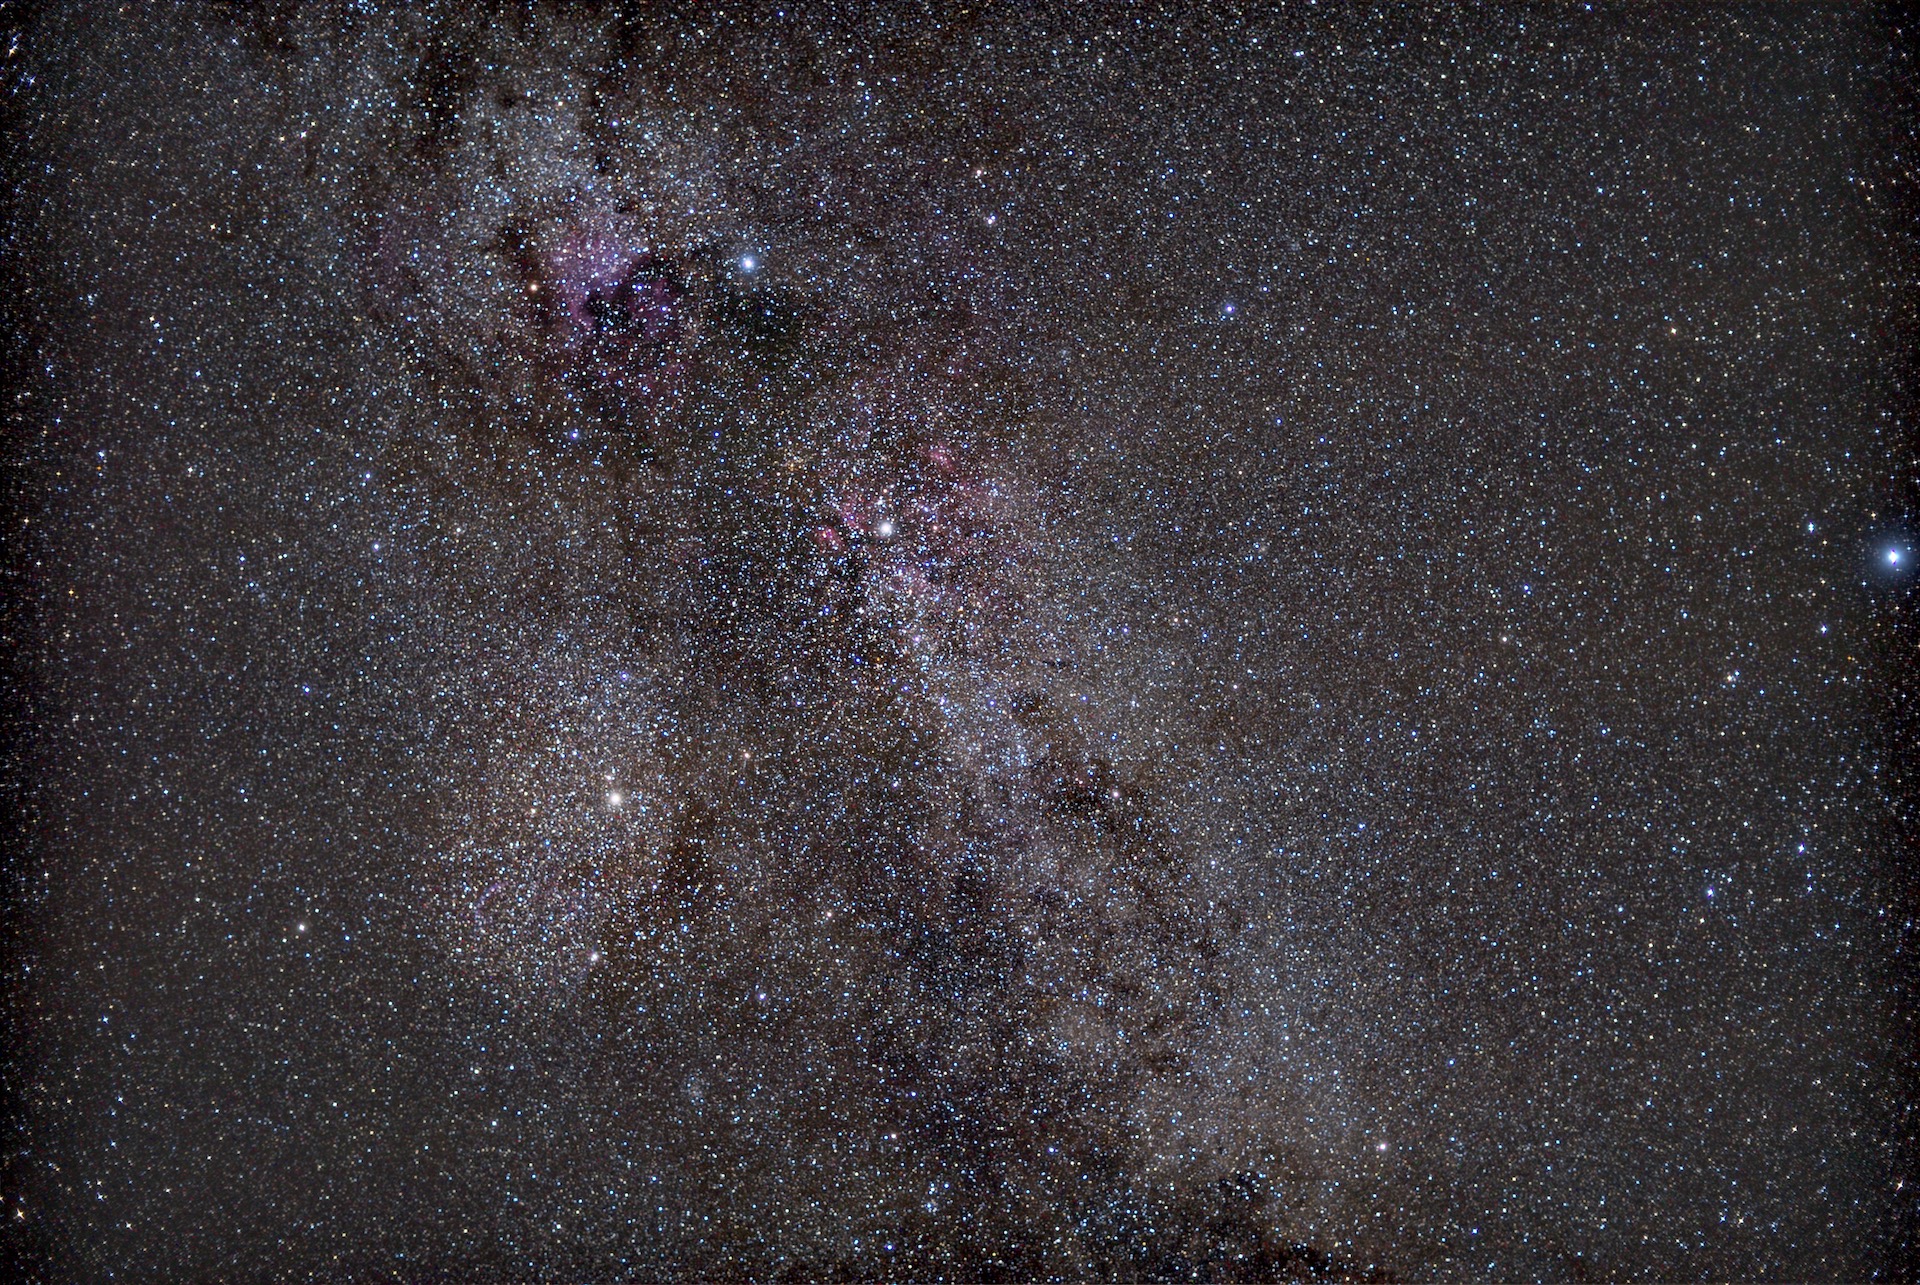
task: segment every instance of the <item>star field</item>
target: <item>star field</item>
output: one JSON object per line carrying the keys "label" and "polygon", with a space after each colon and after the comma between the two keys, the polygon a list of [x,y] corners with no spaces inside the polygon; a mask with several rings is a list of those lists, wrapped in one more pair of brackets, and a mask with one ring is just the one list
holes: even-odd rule
{"label": "star field", "polygon": [[1913,718],[1915,228],[1912,35],[1891,10],[1571,8],[1428,13],[1306,4],[1250,14],[1208,6],[42,6],[6,28],[10,727],[5,1251],[24,1279],[1902,1279],[1915,1265]]}

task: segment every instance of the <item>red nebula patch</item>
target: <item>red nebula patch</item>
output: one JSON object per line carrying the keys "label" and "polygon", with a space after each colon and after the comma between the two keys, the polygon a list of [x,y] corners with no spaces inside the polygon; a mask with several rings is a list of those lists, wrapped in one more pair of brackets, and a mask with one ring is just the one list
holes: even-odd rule
{"label": "red nebula patch", "polygon": [[654,397],[677,387],[685,371],[689,346],[695,337],[694,312],[686,279],[671,262],[630,238],[608,230],[573,231],[543,263],[529,287],[566,370],[590,385],[624,396]]}

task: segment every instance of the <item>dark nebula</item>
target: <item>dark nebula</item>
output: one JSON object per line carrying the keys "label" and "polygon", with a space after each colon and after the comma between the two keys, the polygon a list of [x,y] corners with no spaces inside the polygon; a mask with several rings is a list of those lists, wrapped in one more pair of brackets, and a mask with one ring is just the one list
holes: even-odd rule
{"label": "dark nebula", "polygon": [[1251,1280],[1909,1279],[1915,1267],[1913,680],[1915,97],[1903,19],[1871,9],[1383,11],[1305,4],[1252,13],[1214,6],[43,5],[6,18],[10,718],[6,1250],[24,1279]]}

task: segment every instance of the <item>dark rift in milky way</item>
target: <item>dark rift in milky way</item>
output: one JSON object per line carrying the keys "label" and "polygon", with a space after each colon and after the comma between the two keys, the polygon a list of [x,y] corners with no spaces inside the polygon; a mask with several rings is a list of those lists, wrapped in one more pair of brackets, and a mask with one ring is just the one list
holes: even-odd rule
{"label": "dark rift in milky way", "polygon": [[[1091,1183],[1096,1203],[1164,1172],[1204,1194],[1275,1144],[1251,1138],[1199,1171],[1155,1158],[1155,1137],[1180,1132],[1200,1106],[1177,1087],[1221,1010],[1233,907],[1206,904],[1195,874],[1204,853],[1160,815],[1168,799],[1199,788],[1079,696],[1097,660],[1050,590],[1051,459],[1030,448],[1020,352],[1034,319],[1005,312],[1003,285],[922,260],[921,229],[937,216],[907,200],[864,250],[883,282],[828,280],[815,260],[845,253],[835,234],[736,182],[769,122],[715,129],[642,80],[623,87],[590,47],[568,71],[539,64],[574,37],[563,24],[490,63],[530,70],[477,75],[425,161],[369,176],[374,311],[418,337],[419,379],[445,391],[408,467],[471,512],[471,542],[422,581],[421,592],[497,614],[517,653],[483,657],[496,712],[446,732],[473,765],[422,854],[448,956],[524,1005],[588,1013],[706,1101],[759,1083],[794,1121],[754,1145],[815,1156],[832,1135],[819,1122],[873,1112],[916,1141],[910,1155],[872,1164],[864,1196],[938,1227],[941,1207],[993,1209],[1015,1187]],[[961,1261],[1036,1262],[1010,1206],[953,1247]],[[1219,1234],[1256,1263],[1294,1260],[1249,1187],[1246,1227]],[[501,541],[538,546],[504,579],[492,564]]]}
{"label": "dark rift in milky way", "polygon": [[1912,865],[1903,846],[1913,574],[1911,86],[1897,14],[1870,7],[576,3],[89,4],[0,6],[0,336],[6,374],[4,603],[9,837],[0,1227],[34,1279],[712,1280],[1859,1279],[1913,1275]]}

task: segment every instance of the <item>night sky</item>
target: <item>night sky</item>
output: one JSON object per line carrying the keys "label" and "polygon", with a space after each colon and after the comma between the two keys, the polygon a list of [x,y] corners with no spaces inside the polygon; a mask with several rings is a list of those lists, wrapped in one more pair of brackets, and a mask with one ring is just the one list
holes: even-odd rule
{"label": "night sky", "polygon": [[4,1254],[32,1280],[1914,1279],[1920,1244],[1914,612],[1919,554],[1920,123],[1905,19],[1872,6],[1451,8],[739,5],[34,5],[0,13],[4,107],[6,904]]}

